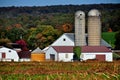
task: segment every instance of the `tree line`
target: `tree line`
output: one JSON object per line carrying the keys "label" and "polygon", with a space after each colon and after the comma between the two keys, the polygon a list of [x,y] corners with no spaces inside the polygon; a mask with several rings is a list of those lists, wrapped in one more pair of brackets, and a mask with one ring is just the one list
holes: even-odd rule
{"label": "tree line", "polygon": [[94,4],[92,5],[65,5],[51,6],[35,7],[37,6],[31,7],[13,7],[15,6],[9,7],[0,7],[0,45],[8,45],[5,43],[12,42],[16,42],[17,40],[24,39],[27,43],[28,47],[31,49],[33,49],[38,46],[41,48],[43,48],[47,46],[57,39],[62,33],[67,32],[74,32],[74,13],[78,10],[82,10],[86,12],[86,14],[87,14],[89,10],[94,8],[98,9],[101,13],[102,15],[101,19],[102,23],[102,30],[103,32],[107,32],[110,29],[115,32],[120,30],[120,4]]}
{"label": "tree line", "polygon": [[[35,27],[39,24],[50,25],[51,25],[55,28],[61,28],[61,24],[62,25],[66,23],[72,24],[74,28],[74,13],[79,10],[81,10],[85,12],[86,13],[86,17],[87,19],[87,14],[89,10],[94,9],[94,8],[99,10],[101,12],[102,16],[102,31],[106,32],[110,28],[114,31],[118,31],[120,29],[119,24],[120,26],[120,4],[92,4],[90,5],[64,5],[48,6],[41,6],[25,7],[14,7],[16,6],[8,7],[0,7],[0,27],[5,27],[12,26],[16,24],[19,24],[26,28]],[[74,31],[73,29],[72,31]]]}

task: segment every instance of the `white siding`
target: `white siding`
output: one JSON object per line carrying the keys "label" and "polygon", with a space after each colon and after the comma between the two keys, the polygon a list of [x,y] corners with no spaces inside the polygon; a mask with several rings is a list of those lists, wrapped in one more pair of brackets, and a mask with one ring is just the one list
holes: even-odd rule
{"label": "white siding", "polygon": [[95,57],[95,54],[86,54],[86,53],[82,55],[85,56],[81,59],[85,60],[90,59],[95,59],[96,55]]}
{"label": "white siding", "polygon": [[[73,59],[73,55],[75,54],[71,53],[63,53],[59,53],[59,61],[68,62],[72,61]],[[66,54],[67,54],[67,58],[66,55]]]}
{"label": "white siding", "polygon": [[52,47],[48,47],[50,48],[46,51],[45,55],[46,53],[46,60],[50,60],[50,54],[54,54],[55,56],[55,61],[57,61],[57,53]]}
{"label": "white siding", "polygon": [[[63,35],[59,37],[56,41],[51,44],[51,46],[74,46],[75,45],[74,40],[74,35],[73,34],[75,33],[71,33],[71,35],[73,39],[71,40],[67,35],[66,37],[65,32]],[[105,40],[101,39],[101,45],[104,46],[111,47]],[[66,39],[66,41],[63,41],[63,39]],[[87,33],[86,36],[87,38]],[[86,42],[85,44],[87,44]]]}
{"label": "white siding", "polygon": [[110,53],[106,53],[106,61],[113,61],[113,54],[109,52]]}
{"label": "white siding", "polygon": [[[55,61],[61,61],[68,62],[73,60],[73,56],[74,54],[73,53],[58,53],[53,49],[55,48],[50,47],[46,52],[46,60],[50,60],[50,54],[54,54],[55,56]],[[66,54],[67,54],[67,58],[66,55]]]}
{"label": "white siding", "polygon": [[[61,37],[56,40],[53,44],[50,45],[52,46],[74,46],[74,42],[65,35],[62,35]],[[65,38],[65,42],[64,40]]]}
{"label": "white siding", "polygon": [[98,54],[101,55],[99,54],[103,55],[104,53],[105,57],[105,60],[108,61],[113,61],[113,54],[110,52],[105,53],[107,52],[103,53],[82,53],[82,59],[84,60],[91,59],[95,59],[97,54]]}

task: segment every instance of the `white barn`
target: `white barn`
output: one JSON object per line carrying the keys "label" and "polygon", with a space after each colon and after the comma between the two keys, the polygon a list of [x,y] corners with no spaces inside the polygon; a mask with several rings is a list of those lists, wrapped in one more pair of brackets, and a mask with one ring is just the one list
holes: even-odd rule
{"label": "white barn", "polygon": [[46,54],[47,52],[46,56],[46,60],[60,61],[69,62],[73,60],[73,56],[74,54],[72,50],[73,50],[73,46],[52,46],[47,50]]}
{"label": "white barn", "polygon": [[[112,51],[107,48],[108,47],[102,46],[84,46],[80,48],[82,49],[81,53],[80,58],[84,61],[91,59],[95,59],[99,61],[113,61],[113,56]],[[73,60],[74,53],[73,52],[73,47],[75,46],[52,46],[47,50],[46,59],[47,60],[60,61],[69,62]]]}
{"label": "white barn", "polygon": [[[59,37],[56,41],[51,44],[50,46],[75,46],[75,42],[74,44],[75,40],[75,36],[74,33],[64,33],[63,35]],[[105,46],[110,48],[112,46],[105,41],[106,40],[101,39],[101,46]],[[87,34],[86,35],[86,40],[87,41]],[[89,43],[87,42],[86,43],[86,45]]]}
{"label": "white barn", "polygon": [[0,48],[0,61],[19,61],[19,57],[16,51],[5,47],[1,47],[3,48]]}
{"label": "white barn", "polygon": [[[75,38],[74,33],[65,33],[61,36],[54,42],[49,46],[49,49],[48,46],[46,50],[46,47],[43,51],[45,50],[46,55],[46,59],[49,60],[51,59],[56,61],[72,61],[70,60],[74,58],[72,57],[70,57],[72,55],[74,55],[73,50],[72,48],[71,48],[71,52],[63,51],[65,52],[62,52],[58,51],[62,49],[65,50],[69,47],[74,47],[75,43],[74,42]],[[92,51],[94,52],[91,51],[90,53],[87,53],[83,51],[82,53],[84,57],[82,57],[83,60],[92,59],[96,58],[95,55],[96,56],[95,54],[100,54],[104,54],[106,58],[105,57],[105,61],[112,61],[112,52],[108,52],[104,51],[106,52],[101,51],[99,52],[100,51],[96,52]],[[105,40],[101,39],[101,46],[104,46],[104,49],[106,47],[109,51],[108,47],[109,48],[112,46],[108,44]],[[65,55],[66,55],[69,54],[69,58],[69,60],[66,58],[65,59]],[[87,41],[87,33],[86,35],[86,41]],[[110,56],[109,60],[107,56],[110,55],[109,58]],[[94,54],[94,56],[93,58],[92,56],[91,58],[91,55],[93,56],[93,55],[92,54]],[[97,55],[97,57],[98,58],[99,57],[101,56]],[[87,42],[86,42],[86,46],[87,46]],[[57,50],[56,48],[57,46]]]}
{"label": "white barn", "polygon": [[55,42],[52,42],[54,43],[50,45],[53,46],[74,46],[74,34],[72,33],[64,33],[63,35],[58,38]]}

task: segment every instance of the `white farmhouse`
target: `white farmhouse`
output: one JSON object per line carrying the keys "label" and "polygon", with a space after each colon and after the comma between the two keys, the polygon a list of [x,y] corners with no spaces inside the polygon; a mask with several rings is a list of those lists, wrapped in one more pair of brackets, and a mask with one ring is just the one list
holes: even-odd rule
{"label": "white farmhouse", "polygon": [[19,57],[16,51],[5,47],[1,47],[3,48],[0,48],[0,61],[19,61]]}

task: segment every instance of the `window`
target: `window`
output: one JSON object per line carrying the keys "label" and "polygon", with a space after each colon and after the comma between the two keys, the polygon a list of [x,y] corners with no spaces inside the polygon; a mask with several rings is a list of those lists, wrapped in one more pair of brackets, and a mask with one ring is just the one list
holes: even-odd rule
{"label": "window", "polygon": [[63,40],[64,41],[66,41],[65,37]]}
{"label": "window", "polygon": [[11,50],[8,51],[11,52]]}
{"label": "window", "polygon": [[68,58],[68,54],[65,54],[65,58]]}

